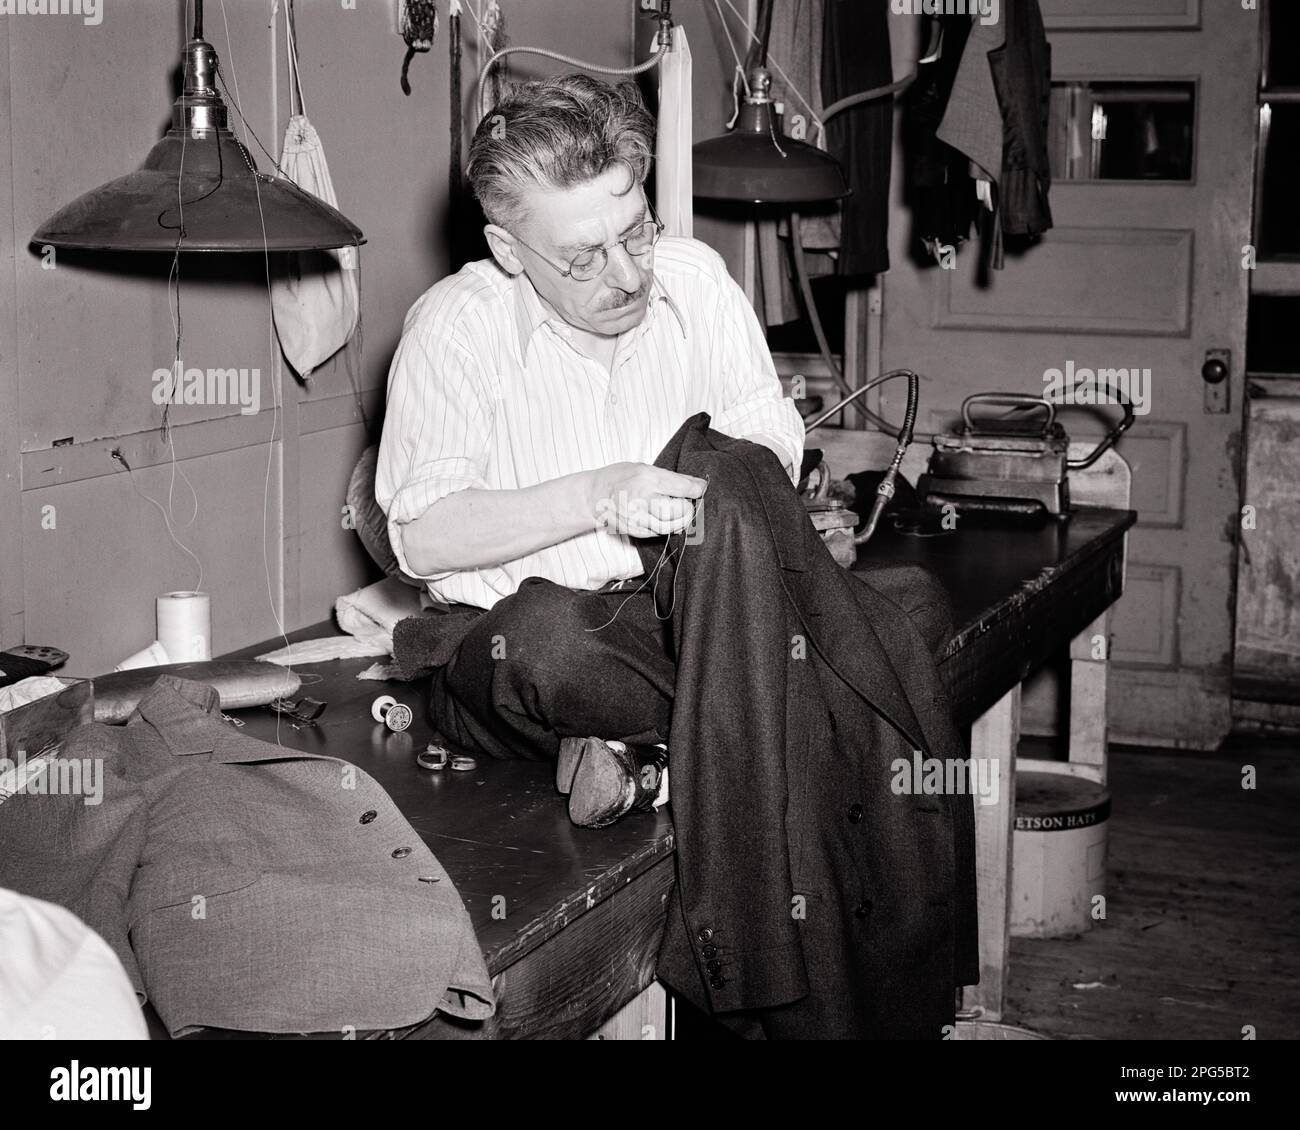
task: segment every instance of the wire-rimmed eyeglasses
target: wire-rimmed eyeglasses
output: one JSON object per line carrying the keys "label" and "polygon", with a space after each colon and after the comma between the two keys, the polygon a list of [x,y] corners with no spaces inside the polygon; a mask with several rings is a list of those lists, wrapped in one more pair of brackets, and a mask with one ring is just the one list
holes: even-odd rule
{"label": "wire-rimmed eyeglasses", "polygon": [[603,273],[608,263],[608,253],[611,248],[621,244],[630,256],[634,257],[646,254],[653,249],[664,229],[664,225],[658,218],[653,207],[646,201],[652,218],[645,221],[630,233],[605,247],[584,249],[571,259],[566,268],[559,267],[539,251],[515,235],[516,241],[531,251],[564,277],[580,281],[590,281]]}

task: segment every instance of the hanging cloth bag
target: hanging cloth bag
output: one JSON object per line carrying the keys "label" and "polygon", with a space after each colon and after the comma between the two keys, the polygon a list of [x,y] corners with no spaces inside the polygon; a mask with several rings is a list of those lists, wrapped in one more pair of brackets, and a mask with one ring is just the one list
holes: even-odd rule
{"label": "hanging cloth bag", "polygon": [[684,28],[676,25],[672,30],[673,38],[670,49],[661,62],[656,171],[656,195],[657,209],[667,235],[691,237],[693,232],[692,143],[692,59]]}
{"label": "hanging cloth bag", "polygon": [[[271,287],[274,320],[282,352],[297,375],[307,383],[313,371],[340,350],[356,332],[359,320],[358,248],[347,246],[335,250],[288,253]],[[300,82],[295,24],[291,0],[285,6],[286,37],[290,84],[290,116],[284,140],[281,162],[282,174],[329,205],[337,208],[337,200],[319,136],[306,116]]]}

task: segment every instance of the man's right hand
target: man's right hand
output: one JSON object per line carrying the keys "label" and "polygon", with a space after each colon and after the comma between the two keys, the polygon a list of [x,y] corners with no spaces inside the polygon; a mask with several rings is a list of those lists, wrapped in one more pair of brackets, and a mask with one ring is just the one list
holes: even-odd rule
{"label": "man's right hand", "polygon": [[596,526],[633,537],[648,537],[674,533],[689,527],[694,515],[695,500],[703,496],[708,484],[706,480],[643,463],[620,462],[591,471],[586,484],[586,502]]}

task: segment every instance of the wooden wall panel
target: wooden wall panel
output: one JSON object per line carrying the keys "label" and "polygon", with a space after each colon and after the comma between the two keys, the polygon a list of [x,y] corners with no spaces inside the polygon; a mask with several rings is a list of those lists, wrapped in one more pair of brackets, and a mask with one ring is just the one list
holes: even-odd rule
{"label": "wooden wall panel", "polygon": [[1200,26],[1200,0],[1039,0],[1047,30],[1124,30],[1142,28],[1195,28]]}
{"label": "wooden wall panel", "polygon": [[360,424],[304,435],[300,442],[299,586],[300,600],[296,626],[305,626],[330,618],[336,598],[381,578],[382,573],[371,561],[354,530],[343,528],[341,512],[351,472],[367,441]]}
{"label": "wooden wall panel", "polygon": [[[155,639],[155,596],[161,592],[193,589],[199,581],[194,563],[170,541],[161,512],[136,493],[126,472],[23,492],[22,531],[25,566],[26,628],[29,641],[53,643],[72,653],[66,672],[84,676],[97,675]],[[267,448],[219,452],[177,463],[172,501],[173,529],[203,563],[203,589],[212,595],[212,645],[214,655],[273,635],[277,630],[268,592],[280,588],[278,544],[273,538],[264,558],[260,529],[279,530],[281,517],[276,475],[263,507]],[[135,473],[138,489],[167,508],[173,469],[161,464]],[[190,525],[195,502],[181,475],[188,479],[198,497],[198,514]]]}
{"label": "wooden wall panel", "polygon": [[959,256],[956,270],[938,270],[933,324],[937,328],[1003,329],[1019,331],[1062,331],[1087,334],[1180,335],[1187,333],[1190,304],[1192,232],[1160,229],[1058,227],[1033,253],[1032,269],[1005,270],[994,287],[979,286],[973,277],[978,258],[973,254]]}
{"label": "wooden wall panel", "polygon": [[[16,305],[13,232],[12,223],[0,223],[0,531],[13,531],[19,527],[21,482],[19,452],[19,426],[16,408],[18,392],[15,315]],[[23,641],[22,545],[20,537],[0,535],[0,647],[9,647]],[[11,147],[11,86],[8,80],[11,20],[0,20],[0,216],[12,216],[13,182],[13,159]]]}
{"label": "wooden wall panel", "polygon": [[1179,661],[1178,619],[1181,579],[1181,570],[1172,566],[1139,564],[1130,561],[1127,567],[1126,590],[1112,615],[1113,634],[1111,658],[1115,663],[1175,668]]}

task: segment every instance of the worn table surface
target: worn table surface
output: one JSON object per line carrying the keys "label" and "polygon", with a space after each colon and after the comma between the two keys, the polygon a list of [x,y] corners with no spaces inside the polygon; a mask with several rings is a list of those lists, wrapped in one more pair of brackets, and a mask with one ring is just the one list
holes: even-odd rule
{"label": "worn table surface", "polygon": [[[414,760],[433,734],[424,716],[424,685],[357,680],[356,674],[376,660],[358,659],[299,666],[306,683],[300,692],[329,704],[317,723],[296,727],[264,708],[239,711],[247,735],[356,763],[379,781],[448,871],[466,904],[500,996],[499,1016],[473,1033],[458,1031],[456,1023],[436,1018],[414,1034],[429,1037],[464,1035],[577,1035],[590,1031],[649,983],[671,883],[673,831],[666,811],[633,815],[606,829],[586,830],[571,825],[550,765],[480,759],[474,772],[424,771]],[[959,725],[969,722],[1080,630],[1119,595],[1122,536],[1135,517],[1127,511],[1081,510],[1066,524],[1029,528],[964,521],[952,535],[918,539],[883,530],[866,548],[861,561],[918,562],[931,568],[949,592],[958,631],[940,663]],[[411,705],[416,720],[407,732],[395,734],[371,720],[370,705],[382,693]],[[250,658],[284,643],[277,639],[233,653],[232,658]],[[289,634],[292,641],[335,631],[328,622]]]}

